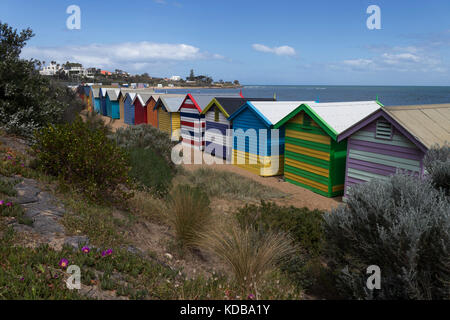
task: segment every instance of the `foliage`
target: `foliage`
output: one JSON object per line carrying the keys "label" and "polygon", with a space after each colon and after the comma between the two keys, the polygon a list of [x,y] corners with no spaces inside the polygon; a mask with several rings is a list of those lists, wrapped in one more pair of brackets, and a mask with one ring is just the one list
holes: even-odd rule
{"label": "foliage", "polygon": [[435,188],[443,189],[447,196],[450,196],[450,146],[447,142],[445,145],[440,147],[439,145],[433,146],[427,153],[424,159],[424,165],[428,173]]}
{"label": "foliage", "polygon": [[17,222],[21,224],[30,225],[32,225],[33,221],[29,218],[24,216],[24,209],[18,204],[14,203],[7,199],[2,199],[0,196],[0,216],[3,217],[12,217],[16,218]]}
{"label": "foliage", "polygon": [[60,177],[62,181],[76,188],[90,199],[103,201],[114,197],[117,201],[124,200],[131,196],[122,188],[128,185],[129,160],[127,155],[113,142],[108,139],[103,131],[90,129],[87,124],[79,118],[72,123],[52,126],[42,129],[36,133],[36,142],[33,148],[36,154],[37,161],[40,169],[48,174]]}
{"label": "foliage", "polygon": [[151,149],[137,148],[129,149],[131,166],[130,176],[144,186],[154,195],[161,197],[166,195],[170,186],[174,173],[173,168],[169,166],[165,160],[158,155]]}
{"label": "foliage", "polygon": [[274,271],[279,262],[286,258],[295,251],[290,238],[285,233],[277,233],[269,231],[262,233],[251,227],[246,227],[242,228],[236,224],[232,224],[224,230],[213,230],[203,235],[201,242],[202,246],[210,250],[223,260],[232,271],[236,283],[246,290],[257,289],[263,278],[269,273]]}
{"label": "foliage", "polygon": [[198,187],[192,187],[188,185],[177,185],[170,194],[168,204],[167,219],[169,223],[175,231],[175,236],[178,243],[185,248],[192,248],[196,246],[201,235],[210,228],[212,223],[209,197]]}
{"label": "foliage", "polygon": [[136,126],[130,126],[126,128],[119,128],[114,134],[110,136],[117,144],[119,146],[126,149],[137,148],[151,148],[156,154],[161,156],[171,167],[175,167],[174,163],[171,160],[171,156],[172,148],[178,143],[171,140],[169,135],[152,126],[145,124],[141,124]]}
{"label": "foliage", "polygon": [[313,255],[320,255],[323,245],[323,212],[316,210],[310,210],[306,207],[302,208],[278,206],[276,203],[261,201],[260,205],[249,204],[237,210],[236,217],[242,226],[254,226],[263,233],[269,231],[290,233],[296,243],[305,251]]}
{"label": "foliage", "polygon": [[64,112],[77,101],[75,96],[70,94],[66,88],[59,87],[40,75],[38,71],[40,64],[37,60],[24,60],[19,57],[22,49],[26,44],[26,42],[34,36],[31,29],[23,30],[19,33],[6,24],[0,23],[0,127],[4,128],[7,132],[31,137],[34,131],[51,123],[57,123],[63,120]]}
{"label": "foliage", "polygon": [[[434,189],[430,183],[411,176],[396,175],[385,181],[376,180],[352,187],[347,200],[347,206],[342,206],[325,215],[325,226],[330,264],[337,272],[337,287],[343,296],[350,298],[401,299],[449,299],[450,270],[449,266],[450,256],[450,202],[442,193]],[[380,266],[382,277],[381,290],[369,291],[366,287],[366,268],[371,265]]]}
{"label": "foliage", "polygon": [[273,188],[265,186],[249,178],[244,177],[235,173],[219,170],[212,169],[207,167],[197,169],[188,175],[189,181],[195,185],[201,187],[211,196],[217,196],[221,197],[245,200],[254,200],[278,198],[282,198],[287,195]]}
{"label": "foliage", "polygon": [[261,201],[260,205],[250,204],[238,209],[235,216],[242,227],[254,227],[263,234],[268,231],[289,233],[298,249],[297,251],[290,255],[290,259],[286,259],[279,268],[286,273],[290,280],[301,288],[305,288],[317,292],[320,286],[326,286],[328,296],[331,291],[327,271],[320,260],[324,245],[323,222],[323,212],[306,208],[301,208],[282,206],[269,202]]}

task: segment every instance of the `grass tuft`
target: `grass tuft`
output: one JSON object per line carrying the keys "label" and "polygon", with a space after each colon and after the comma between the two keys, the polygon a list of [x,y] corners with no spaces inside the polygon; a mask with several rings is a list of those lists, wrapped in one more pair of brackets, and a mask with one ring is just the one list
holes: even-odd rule
{"label": "grass tuft", "polygon": [[177,185],[172,191],[169,198],[169,208],[166,214],[167,221],[174,229],[177,242],[184,248],[194,248],[202,233],[208,230],[211,225],[212,219],[211,211],[209,205],[210,203],[209,198],[200,188],[187,185]]}

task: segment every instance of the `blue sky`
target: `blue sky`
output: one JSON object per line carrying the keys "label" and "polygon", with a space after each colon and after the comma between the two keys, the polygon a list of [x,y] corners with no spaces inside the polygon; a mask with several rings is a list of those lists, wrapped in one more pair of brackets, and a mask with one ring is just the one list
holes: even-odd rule
{"label": "blue sky", "polygon": [[[53,59],[61,62],[78,60],[86,67],[95,66],[110,70],[118,68],[134,73],[148,73],[155,76],[187,75],[192,67],[197,74],[211,75],[215,80],[239,80],[245,84],[402,85],[450,85],[450,1],[446,0],[374,0],[370,1],[360,0],[271,1],[267,0],[120,0],[69,0],[1,0],[0,5],[0,20],[18,28],[31,27],[36,35],[24,50],[22,55],[48,61]],[[81,30],[66,29],[67,7],[74,4],[81,8]],[[365,13],[369,5],[378,5],[381,10],[381,30],[369,30],[365,23],[370,14]]]}

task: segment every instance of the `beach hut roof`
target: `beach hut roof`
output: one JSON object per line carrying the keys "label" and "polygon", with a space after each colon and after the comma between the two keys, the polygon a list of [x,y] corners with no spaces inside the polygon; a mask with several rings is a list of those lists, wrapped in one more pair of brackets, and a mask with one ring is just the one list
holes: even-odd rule
{"label": "beach hut roof", "polygon": [[440,144],[441,146],[450,141],[450,104],[435,104],[431,105],[396,106],[384,107],[384,110],[406,129],[417,139],[425,145],[428,149],[435,144]]}
{"label": "beach hut roof", "polygon": [[135,99],[136,93],[134,92],[127,92],[125,95],[125,100],[127,96],[129,96],[132,102],[133,101],[134,103],[134,97]]}
{"label": "beach hut roof", "polygon": [[156,109],[158,105],[162,104],[168,112],[177,112],[183,102],[185,98],[184,94],[183,96],[175,97],[168,97],[162,96],[158,99],[157,104],[156,104],[154,109]]}
{"label": "beach hut roof", "polygon": [[252,98],[230,97],[216,97],[203,109],[202,114],[206,114],[207,111],[215,104],[228,119],[234,112],[235,112],[248,101],[275,101],[275,98]]}
{"label": "beach hut roof", "polygon": [[94,98],[99,98],[99,94],[100,88],[93,88],[93,94]]}
{"label": "beach hut roof", "polygon": [[152,96],[152,94],[150,93],[136,93],[136,94],[133,100],[133,104],[134,104],[136,99],[140,99],[139,100],[142,106],[145,106],[149,100]]}
{"label": "beach hut roof", "polygon": [[119,97],[120,91],[120,89],[108,89],[107,88],[106,93],[108,96],[111,102],[112,101],[117,101]]}
{"label": "beach hut roof", "polygon": [[200,113],[202,112],[211,101],[212,99],[222,97],[243,97],[238,93],[222,93],[218,94],[187,94],[187,95],[185,99],[190,98]]}
{"label": "beach hut roof", "polygon": [[358,101],[356,102],[347,102],[305,103],[301,105],[278,123],[277,122],[276,127],[280,127],[301,111],[304,111],[318,123],[320,127],[326,131],[333,139],[337,140],[338,136],[353,126],[357,124],[378,110],[383,106],[377,101]]}
{"label": "beach hut roof", "polygon": [[267,126],[275,125],[295,110],[301,105],[305,103],[311,103],[307,101],[248,101],[244,105],[239,108],[239,110],[232,114],[229,118],[229,121],[233,119],[244,110],[247,108],[249,108],[254,112],[265,122]]}

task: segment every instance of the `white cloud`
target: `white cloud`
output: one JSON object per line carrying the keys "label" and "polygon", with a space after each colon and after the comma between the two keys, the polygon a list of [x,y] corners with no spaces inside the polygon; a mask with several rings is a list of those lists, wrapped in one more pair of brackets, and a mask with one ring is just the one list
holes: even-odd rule
{"label": "white cloud", "polygon": [[296,55],[296,53],[295,49],[289,46],[271,47],[273,48],[260,44],[253,44],[252,47],[255,50],[260,52],[271,53],[281,56],[292,56]]}
{"label": "white cloud", "polygon": [[27,47],[22,50],[22,57],[27,58],[33,58],[46,61],[55,60],[61,63],[68,61],[81,63],[86,67],[117,68],[123,68],[127,67],[136,69],[140,69],[140,66],[157,62],[171,62],[195,60],[208,59],[224,59],[224,57],[218,54],[211,54],[191,45],[183,44],[153,43],[144,41],[134,43],[130,42],[114,44],[93,44],[82,46],[48,47],[37,47],[33,46]]}
{"label": "white cloud", "polygon": [[414,46],[410,46],[406,47],[383,47],[375,48],[375,51],[379,51],[378,54],[369,58],[360,58],[341,61],[341,66],[349,68],[353,70],[372,71],[384,71],[388,70],[402,72],[445,72],[448,68],[439,57],[430,52],[425,48]]}

